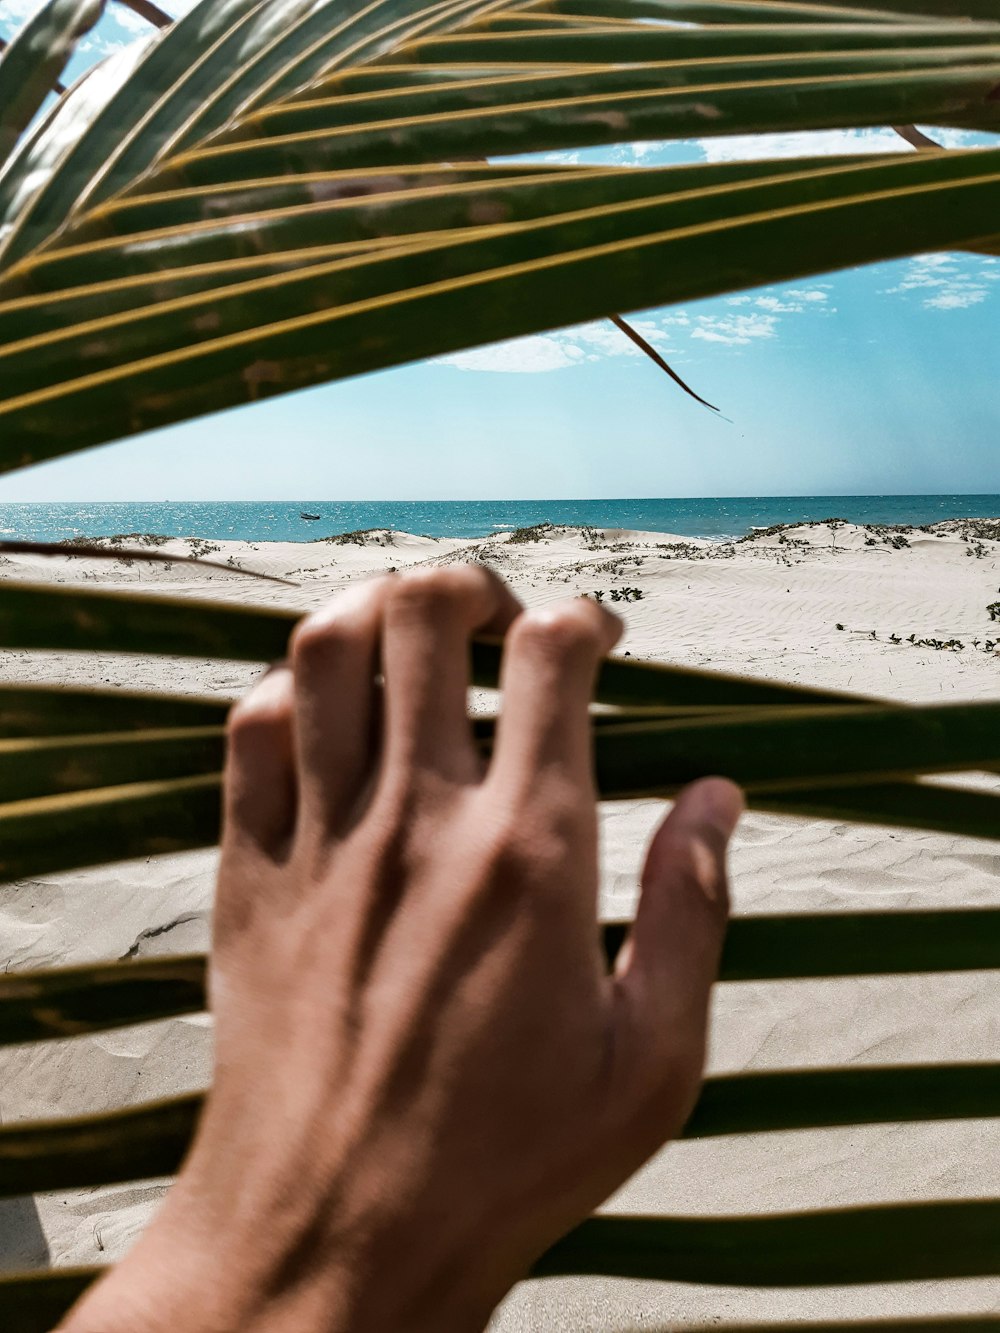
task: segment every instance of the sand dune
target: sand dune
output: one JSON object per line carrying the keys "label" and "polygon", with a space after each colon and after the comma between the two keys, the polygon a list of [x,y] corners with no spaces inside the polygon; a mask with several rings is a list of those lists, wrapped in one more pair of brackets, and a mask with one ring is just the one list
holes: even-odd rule
{"label": "sand dune", "polygon": [[[622,652],[652,658],[918,701],[990,697],[1000,684],[1000,629],[985,609],[1000,597],[1000,542],[959,523],[921,532],[808,525],[725,545],[654,533],[553,529],[468,542],[376,533],[341,543],[217,543],[209,558],[295,580],[295,588],[257,582],[231,571],[17,557],[0,567],[0,575],[312,608],[349,583],[386,569],[475,558],[495,566],[533,606],[578,592],[598,593],[628,617]],[[1000,1194],[1000,1135],[993,1121],[803,1132],[686,1143],[662,1153],[608,1205],[624,1211],[715,1213]],[[711,1064],[719,1071],[823,1064],[994,1058],[1000,1038],[1000,992],[995,974],[732,985],[718,988]],[[755,815],[745,819],[733,856],[735,911],[743,913],[1000,903],[1000,857],[992,844],[942,836]],[[207,944],[214,854],[206,852],[59,875],[0,888],[0,965],[19,967],[197,949]],[[653,1328],[732,1318],[850,1317],[997,1309],[1000,1282],[913,1283],[895,1287],[753,1293],[667,1284],[567,1280],[523,1285],[494,1320],[498,1332]],[[71,1041],[0,1051],[0,1120],[87,1112],[203,1086],[210,1069],[210,1023],[199,1016]],[[0,1265],[104,1262],[122,1255],[164,1192],[163,1181],[0,1203]],[[258,671],[243,665],[6,652],[0,658],[3,679],[76,682],[228,694],[240,691]],[[662,808],[655,801],[610,805],[603,813],[602,912],[615,917],[633,909],[641,851]],[[612,592],[638,587],[640,600],[613,603]],[[171,541],[163,550],[185,555],[191,544]]]}

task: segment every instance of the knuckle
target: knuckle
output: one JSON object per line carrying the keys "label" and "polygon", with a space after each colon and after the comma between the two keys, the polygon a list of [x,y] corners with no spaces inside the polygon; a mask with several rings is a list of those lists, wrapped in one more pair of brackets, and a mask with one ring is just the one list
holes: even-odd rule
{"label": "knuckle", "polygon": [[397,607],[416,616],[433,615],[450,615],[466,620],[489,615],[500,601],[504,585],[496,574],[482,565],[466,564],[410,570],[396,583],[395,598]]}
{"label": "knuckle", "polygon": [[398,580],[393,595],[396,610],[404,615],[445,614],[465,614],[472,607],[478,608],[495,597],[496,581],[485,569],[473,564],[411,570]]}
{"label": "knuckle", "polygon": [[595,656],[601,651],[603,640],[600,621],[594,613],[598,608],[588,608],[581,598],[578,602],[563,602],[542,611],[528,612],[519,619],[511,633],[518,646],[550,659],[570,659]]}
{"label": "knuckle", "polygon": [[495,808],[490,826],[482,835],[500,879],[512,885],[525,882],[563,884],[565,870],[578,856],[582,842],[590,837],[586,811],[581,808],[581,801],[567,794],[562,797],[550,796],[528,809],[520,802],[512,802],[505,807]]}
{"label": "knuckle", "polygon": [[345,625],[335,615],[313,615],[299,624],[293,634],[289,650],[289,658],[294,671],[310,670],[314,664],[325,662],[339,651],[345,637]]}
{"label": "knuckle", "polygon": [[325,607],[302,620],[294,629],[289,646],[289,659],[294,669],[310,669],[313,664],[325,665],[331,657],[339,654],[347,643],[359,633],[363,634],[379,611],[389,580],[379,577],[340,594]]}
{"label": "knuckle", "polygon": [[227,720],[227,730],[231,742],[238,744],[261,735],[269,734],[290,724],[292,708],[292,695],[288,670],[282,668],[272,673],[233,706]]}
{"label": "knuckle", "polygon": [[550,892],[557,891],[561,897],[565,887],[565,870],[569,862],[571,849],[557,833],[548,830],[531,837],[517,836],[501,841],[494,849],[490,880],[506,897],[527,891],[533,904],[536,908]]}
{"label": "knuckle", "polygon": [[434,569],[409,572],[400,579],[391,597],[390,611],[395,616],[404,620],[439,614],[445,610],[454,597],[454,579],[451,571]]}

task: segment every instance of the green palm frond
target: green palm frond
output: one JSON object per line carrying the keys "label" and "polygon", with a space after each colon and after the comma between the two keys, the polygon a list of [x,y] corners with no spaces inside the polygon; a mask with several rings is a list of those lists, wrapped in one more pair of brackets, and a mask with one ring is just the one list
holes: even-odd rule
{"label": "green palm frond", "polygon": [[[957,910],[744,916],[735,918],[727,933],[719,975],[724,982],[978,971],[994,968],[1000,951],[1000,908]],[[206,1007],[206,958],[201,954],[42,970],[8,973],[0,975],[0,1046],[78,1035],[200,1011]],[[602,928],[602,947],[611,966],[627,936],[628,922],[607,922]]]}
{"label": "green palm frond", "polygon": [[882,1282],[990,1276],[996,1273],[996,1236],[1000,1221],[1000,1200],[967,1200],[942,1203],[915,1203],[744,1216],[680,1217],[594,1216],[552,1248],[535,1269],[537,1276],[580,1274],[695,1282],[711,1285],[758,1287],[838,1286]]}
{"label": "green palm frond", "polygon": [[363,7],[276,0],[264,5],[199,6],[151,43],[129,77],[114,76],[103,106],[44,126],[13,153],[0,180],[0,379],[1,467],[14,467],[219,408],[421,357],[651,304],[696,297],[940,246],[987,246],[994,238],[1000,150],[658,169],[559,168],[494,160],[636,139],[927,122],[989,130],[997,126],[1000,23],[969,20],[962,7],[924,2],[916,19],[871,6],[702,4],[694,27],[649,26],[649,16],[691,17],[692,7],[613,1],[568,14],[483,0],[385,0]]}
{"label": "green palm frond", "polygon": [[80,37],[98,21],[104,9],[104,0],[62,0],[42,7],[35,16],[24,24],[14,41],[3,49],[3,81],[0,85],[0,164],[7,157],[54,87]]}
{"label": "green palm frond", "polygon": [[[681,1137],[695,1139],[843,1126],[972,1119],[1000,1116],[1000,1064],[958,1064],[782,1070],[708,1078]],[[195,1133],[204,1098],[189,1094],[103,1114],[0,1127],[0,1197],[16,1196],[30,1190],[54,1190],[169,1176],[177,1173]],[[633,1275],[659,1276],[655,1271]],[[710,1280],[725,1283],[724,1275]]]}
{"label": "green palm frond", "polygon": [[[308,385],[562,325],[944,247],[994,253],[1000,238],[1000,148],[913,152],[640,168],[538,160],[543,153],[645,140],[922,123],[990,132],[1000,128],[1000,18],[994,0],[816,3],[811,0],[325,0],[210,0],[88,72],[47,112],[41,107],[81,32],[100,15],[100,0],[49,0],[0,58],[0,472]],[[757,809],[997,838],[1000,795],[928,780],[933,773],[1000,769],[1000,704],[901,707],[866,698],[674,667],[610,660],[601,672],[593,730],[603,795],[668,794],[693,775],[720,770],[742,779]],[[5,880],[213,844],[218,836],[225,700],[15,685],[0,694],[0,875]],[[973,1201],[742,1218],[594,1218],[553,1249],[538,1270],[781,1286],[996,1274],[999,1202]],[[299,611],[33,585],[0,580],[0,648],[172,656],[257,663],[282,657]],[[946,911],[745,917],[733,922],[721,967],[724,982],[996,968],[1000,959],[1000,911],[949,904]],[[990,1116],[1000,1109],[995,1065],[792,1071],[711,1080],[686,1132],[694,1137],[897,1120]],[[190,955],[0,976],[0,1043],[45,1040],[199,1011],[205,1004],[205,958]],[[197,1118],[197,1097],[77,1120],[0,1129],[0,1194],[164,1174],[176,1169]],[[0,1279],[0,1323],[21,1333],[50,1328],[97,1269]],[[474,644],[475,682],[496,685],[500,644]],[[924,1321],[929,1333],[996,1328],[989,1318]],[[603,928],[609,960],[623,941],[624,923]],[[147,0],[129,3],[155,25],[167,17]],[[475,720],[485,749],[494,723]]]}

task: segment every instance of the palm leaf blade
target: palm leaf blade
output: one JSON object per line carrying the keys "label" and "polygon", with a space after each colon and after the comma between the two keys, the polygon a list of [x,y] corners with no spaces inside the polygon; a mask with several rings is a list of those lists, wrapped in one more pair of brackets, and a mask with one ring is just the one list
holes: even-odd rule
{"label": "palm leaf blade", "polygon": [[99,1268],[83,1267],[0,1277],[0,1318],[9,1329],[16,1329],[18,1333],[51,1333],[72,1305],[103,1271]]}
{"label": "palm leaf blade", "polygon": [[873,1207],[740,1217],[642,1217],[602,1216],[591,1218],[554,1246],[535,1268],[536,1276],[584,1274],[758,1287],[835,1286],[996,1275],[1000,1261],[996,1240],[1000,1223],[1000,1200],[974,1200],[957,1202],[883,1205]]}
{"label": "palm leaf blade", "polygon": [[197,1012],[204,1010],[206,959],[199,955],[141,959],[57,969],[5,973],[0,979],[0,1042],[5,1045],[69,1037]]}
{"label": "palm leaf blade", "polygon": [[[709,1078],[682,1137],[689,1138],[835,1127],[843,1125],[982,1118],[1000,1116],[1000,1065],[968,1064],[816,1070],[783,1070]],[[165,1176],[177,1173],[193,1137],[204,1098],[198,1093],[96,1115],[0,1127],[0,1197]]]}
{"label": "palm leaf blade", "polygon": [[5,159],[48,96],[80,37],[96,23],[104,9],[104,0],[48,0],[21,28],[0,58],[0,165]]}
{"label": "palm leaf blade", "polygon": [[175,1175],[194,1133],[202,1103],[201,1095],[190,1095],[97,1115],[45,1122],[0,1126],[0,1195],[9,1196],[33,1192]]}
{"label": "palm leaf blade", "polygon": [[0,805],[0,883],[67,869],[214,845],[218,837],[220,816],[219,775],[211,774],[73,792]]}
{"label": "palm leaf blade", "polygon": [[[995,970],[1000,966],[1000,909],[963,909],[959,910],[814,914],[737,917],[729,923],[720,969],[720,981],[730,982]],[[205,1007],[206,958],[202,954],[52,969],[8,972],[0,976],[0,1045],[61,1038],[200,1011]],[[628,922],[610,922],[602,927],[603,950],[610,966],[630,930]]]}
{"label": "palm leaf blade", "polygon": [[140,693],[122,690],[76,689],[66,686],[32,686],[0,683],[0,739],[23,738],[102,732],[142,731],[176,727],[214,727],[224,723],[231,701],[217,698],[207,699],[183,695]]}
{"label": "palm leaf blade", "polygon": [[95,788],[112,787],[219,772],[223,761],[222,728],[217,726],[89,735],[21,738],[0,741],[0,803],[16,802]]}
{"label": "palm leaf blade", "polygon": [[[667,299],[690,299],[742,287],[748,264],[766,281],[805,276],[830,268],[830,227],[838,228],[838,261],[844,265],[932,248],[947,240],[971,243],[993,234],[1000,195],[1000,151],[961,154],[924,154],[882,164],[885,186],[845,197],[827,174],[767,182],[742,193],[739,214],[731,197],[712,205],[670,198],[576,213],[569,218],[486,228],[374,256],[309,267],[306,274],[276,277],[122,318],[120,342],[111,350],[113,321],[88,345],[100,368],[90,375],[59,383],[55,364],[39,370],[54,382],[0,405],[0,418],[10,442],[8,469],[204,411],[411,359],[419,346],[421,355],[441,354],[475,343],[533,332]],[[208,304],[225,335],[216,337],[197,318],[198,304]],[[160,322],[176,306],[179,320]],[[156,343],[137,341],[144,329]]]}

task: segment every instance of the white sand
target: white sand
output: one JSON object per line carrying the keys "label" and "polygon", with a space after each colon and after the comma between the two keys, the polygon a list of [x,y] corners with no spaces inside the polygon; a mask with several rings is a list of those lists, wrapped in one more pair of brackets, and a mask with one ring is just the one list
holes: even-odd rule
{"label": "white sand", "polygon": [[[200,569],[17,558],[0,575],[138,588],[311,608],[347,583],[388,567],[475,558],[492,563],[534,606],[581,591],[639,587],[643,599],[624,607],[629,629],[621,650],[633,655],[914,700],[988,697],[1000,685],[1000,655],[984,646],[1000,630],[985,609],[1000,597],[1000,542],[968,538],[959,530],[908,533],[898,548],[868,529],[812,526],[725,546],[648,533],[551,531],[538,541],[510,545],[506,535],[475,543],[401,536],[359,545],[222,543],[212,557],[296,579],[290,589]],[[956,1124],[889,1126],[755,1136],[682,1144],[658,1156],[609,1206],[626,1212],[720,1213],[1000,1195],[1000,1133],[994,1121]],[[813,1065],[995,1058],[1000,1033],[996,974],[730,985],[718,988],[711,1067],[716,1071]],[[755,815],[745,819],[733,856],[735,911],[743,913],[1000,903],[1000,857],[994,844],[951,837]],[[192,950],[206,946],[214,854],[205,852],[53,876],[0,888],[0,965],[19,967]],[[501,1333],[639,1329],[724,1319],[896,1316],[1000,1309],[1000,1281],[973,1281],[811,1291],[757,1291],[600,1280],[523,1284],[494,1321]],[[209,1076],[210,1022],[202,1015],[65,1042],[0,1050],[0,1121],[93,1111],[203,1086]],[[165,1187],[142,1184],[0,1204],[0,1264],[89,1263],[113,1260],[125,1252]],[[257,672],[242,665],[7,652],[0,657],[4,680],[72,681],[228,694],[240,690]],[[604,814],[602,911],[613,917],[633,908],[640,854],[661,807],[652,801],[610,806]],[[965,644],[947,651],[905,642],[910,635]]]}

